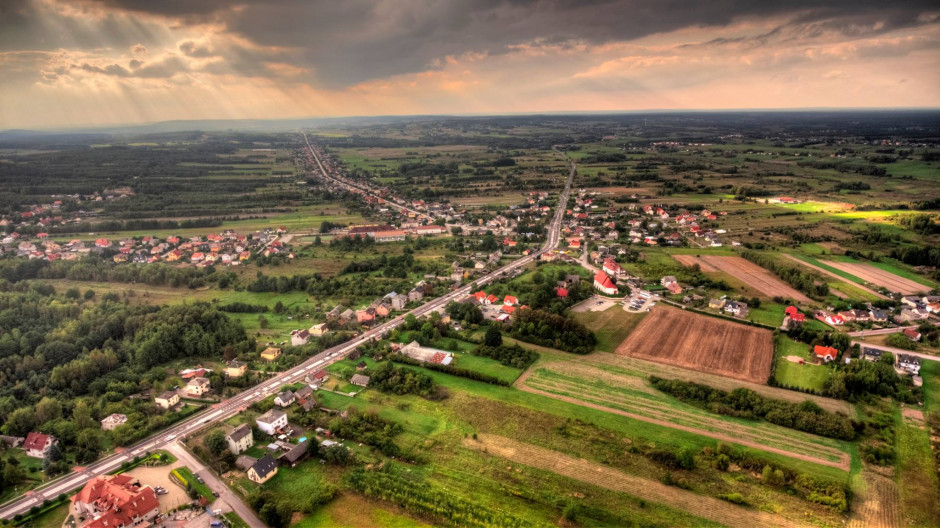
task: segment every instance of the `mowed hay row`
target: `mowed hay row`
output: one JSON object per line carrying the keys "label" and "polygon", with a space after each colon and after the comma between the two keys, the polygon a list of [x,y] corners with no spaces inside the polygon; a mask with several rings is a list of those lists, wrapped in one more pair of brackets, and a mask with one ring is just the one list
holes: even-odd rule
{"label": "mowed hay row", "polygon": [[770,297],[778,296],[792,299],[799,302],[812,302],[807,296],[789,286],[768,270],[741,257],[708,255],[701,258],[705,261],[720,270],[743,282]]}
{"label": "mowed hay row", "polygon": [[906,295],[929,291],[929,287],[918,283],[865,263],[854,263],[831,261],[819,261],[824,264],[855,276],[869,283],[884,287],[893,292],[897,292]]}
{"label": "mowed hay row", "polygon": [[672,257],[681,264],[686,267],[691,268],[692,266],[697,264],[702,272],[717,272],[719,270],[710,264],[700,258],[693,255],[687,255],[673,254]]}
{"label": "mowed hay row", "polygon": [[711,520],[732,528],[776,527],[783,528],[800,528],[812,525],[769,513],[734,505],[724,501],[660,483],[654,480],[634,476],[588,460],[575,458],[563,453],[516,441],[512,439],[488,434],[479,434],[476,440],[464,439],[464,445],[517,463],[552,472],[556,474],[606,489],[626,493],[635,497],[678,509],[699,517]]}
{"label": "mowed hay row", "polygon": [[767,383],[773,358],[772,333],[768,330],[735,323],[659,305],[649,314],[617,349],[616,354],[641,358],[757,383]]}
{"label": "mowed hay row", "polygon": [[896,528],[900,526],[900,520],[898,507],[899,497],[896,484],[889,478],[867,471],[862,474],[865,482],[865,489],[854,498],[847,528]]}

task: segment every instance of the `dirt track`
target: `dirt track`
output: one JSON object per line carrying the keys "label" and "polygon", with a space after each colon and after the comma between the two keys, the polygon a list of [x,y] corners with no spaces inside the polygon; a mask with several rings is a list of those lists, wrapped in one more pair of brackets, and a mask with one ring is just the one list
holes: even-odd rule
{"label": "dirt track", "polygon": [[610,490],[627,493],[636,497],[669,506],[732,528],[774,527],[783,528],[799,528],[813,526],[788,519],[769,513],[734,505],[724,501],[663,484],[656,481],[635,476],[589,461],[572,457],[562,453],[494,435],[479,434],[476,440],[468,438],[463,441],[466,446],[518,463],[544,470]]}
{"label": "dirt track", "polygon": [[[840,280],[845,283],[846,279],[833,272],[803,261],[788,254],[784,254],[785,257],[801,265],[809,268],[813,270]],[[857,283],[851,282],[847,282],[849,284],[854,287],[862,290],[881,299],[888,299],[888,297]]]}
{"label": "dirt track", "polygon": [[616,350],[617,355],[635,357],[758,383],[766,383],[773,358],[772,334],[769,330],[758,328],[658,305],[651,312]]}
{"label": "dirt track", "polygon": [[733,436],[681,425],[665,420],[656,419],[588,402],[575,398],[552,393],[527,386],[525,382],[534,370],[529,369],[518,378],[514,385],[518,389],[550,398],[623,416],[648,423],[688,432],[720,441],[773,453],[796,459],[849,471],[851,459],[848,454],[842,453],[842,459],[836,462],[780,449],[744,440],[737,436]]}
{"label": "dirt track", "polygon": [[812,302],[807,296],[786,284],[769,271],[741,257],[707,255],[700,258],[704,261],[718,269],[742,281],[770,297],[778,296],[805,303]]}
{"label": "dirt track", "polygon": [[830,261],[820,261],[824,264],[840,270],[855,276],[867,282],[884,287],[891,291],[907,295],[916,293],[929,291],[931,289],[926,286],[865,263],[854,263]]}

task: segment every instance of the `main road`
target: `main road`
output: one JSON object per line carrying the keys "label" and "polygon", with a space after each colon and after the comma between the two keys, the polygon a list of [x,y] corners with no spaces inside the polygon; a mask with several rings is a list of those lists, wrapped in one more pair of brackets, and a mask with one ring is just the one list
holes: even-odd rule
{"label": "main road", "polygon": [[[213,406],[208,412],[199,413],[121,451],[99,460],[79,471],[70,473],[53,481],[41,488],[27,493],[0,506],[0,518],[11,519],[18,514],[25,514],[34,506],[39,506],[46,500],[54,500],[60,493],[67,493],[80,487],[92,478],[109,473],[119,468],[121,464],[149,451],[166,448],[172,443],[213,423],[225,420],[244,410],[253,403],[261,400],[278,391],[284,385],[298,381],[311,372],[325,367],[344,358],[350,352],[366,342],[379,339],[386,333],[401,325],[407,313],[369,329],[353,339],[312,356],[300,364]],[[519,268],[526,266],[543,252],[554,249],[557,245],[576,167],[572,161],[570,171],[550,225],[545,243],[542,249],[512,262],[478,279],[475,284],[481,286],[492,282]],[[418,318],[436,310],[443,310],[448,303],[458,300],[470,294],[470,285],[465,285],[408,312]],[[319,165],[320,160],[311,147],[311,152]]]}

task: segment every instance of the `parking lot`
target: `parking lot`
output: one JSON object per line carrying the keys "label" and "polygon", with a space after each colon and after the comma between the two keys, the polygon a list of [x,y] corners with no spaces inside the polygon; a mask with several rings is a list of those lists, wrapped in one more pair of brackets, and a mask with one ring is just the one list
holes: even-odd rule
{"label": "parking lot", "polygon": [[632,312],[645,312],[650,310],[660,298],[660,296],[644,290],[636,290],[633,294],[622,302],[625,311]]}
{"label": "parking lot", "polygon": [[570,308],[571,311],[577,313],[592,311],[604,311],[613,306],[618,302],[616,301],[597,296],[593,296]]}

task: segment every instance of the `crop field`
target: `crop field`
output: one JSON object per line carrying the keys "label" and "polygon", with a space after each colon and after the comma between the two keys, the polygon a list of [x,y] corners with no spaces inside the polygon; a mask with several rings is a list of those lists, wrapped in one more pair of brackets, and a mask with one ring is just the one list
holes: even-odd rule
{"label": "crop field", "polygon": [[674,254],[672,257],[684,266],[690,268],[697,264],[702,272],[719,272],[718,268],[706,262],[701,258],[693,255],[681,254]]}
{"label": "crop field", "polygon": [[891,291],[907,295],[926,291],[930,288],[910,279],[904,278],[884,270],[865,263],[858,263],[831,261],[820,261],[824,264],[857,277],[867,282],[884,287]]}
{"label": "crop field", "polygon": [[476,440],[466,440],[465,445],[483,452],[521,464],[545,470],[603,488],[626,493],[642,499],[678,508],[696,516],[733,528],[769,527],[794,528],[814,525],[787,519],[781,516],[735,505],[714,498],[701,496],[695,493],[648,479],[627,474],[601,464],[577,458],[555,451],[494,435],[478,435]]}
{"label": "crop field", "polygon": [[849,456],[840,449],[837,441],[795,431],[768,423],[724,417],[677,401],[651,387],[647,379],[613,372],[591,365],[572,362],[554,362],[533,368],[515,385],[521,389],[550,397],[631,417],[639,420],[675,428],[703,436],[834,467],[848,469]]}
{"label": "crop field", "polygon": [[890,479],[872,472],[865,472],[862,476],[865,484],[864,489],[857,494],[853,501],[852,509],[847,528],[895,528],[900,527],[898,507],[898,492],[896,484]]}
{"label": "crop field", "polygon": [[793,299],[799,302],[808,303],[812,301],[805,295],[786,284],[769,271],[741,257],[730,257],[707,255],[700,258],[705,262],[722,271],[743,281],[769,297],[774,297],[778,296]]}
{"label": "crop field", "polygon": [[651,360],[752,382],[765,383],[768,377],[773,356],[772,335],[769,330],[752,327],[686,312],[676,309],[657,306],[616,350],[617,354]]}

